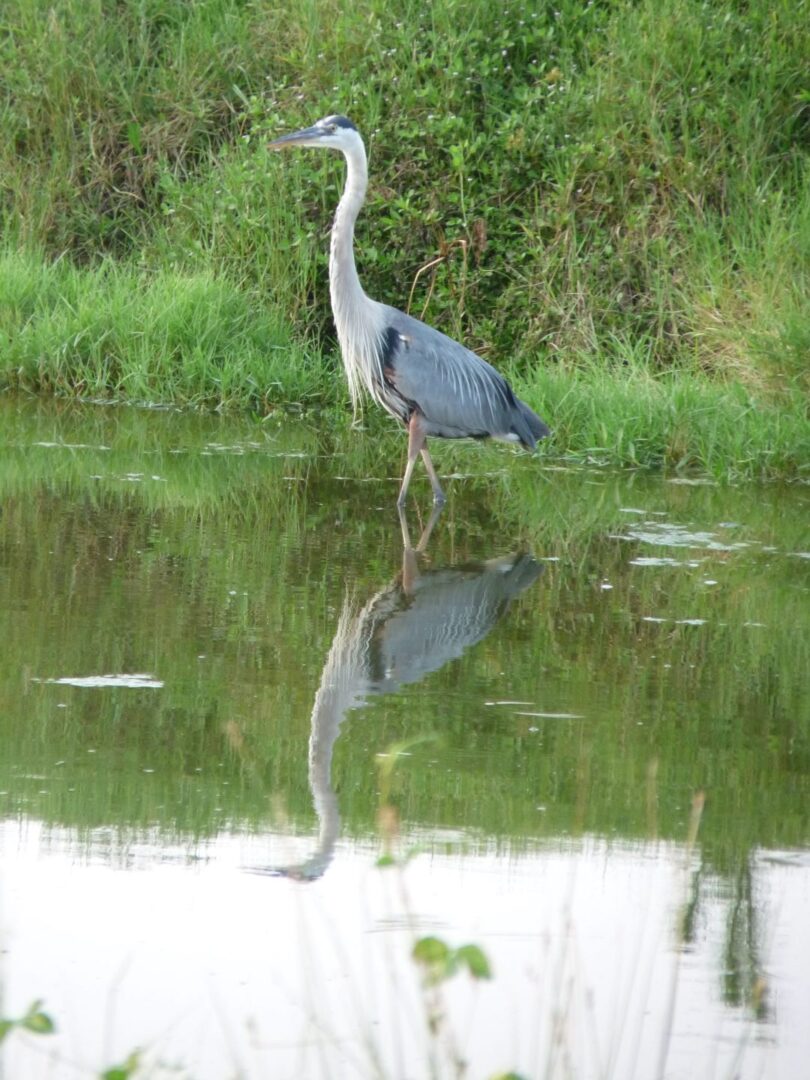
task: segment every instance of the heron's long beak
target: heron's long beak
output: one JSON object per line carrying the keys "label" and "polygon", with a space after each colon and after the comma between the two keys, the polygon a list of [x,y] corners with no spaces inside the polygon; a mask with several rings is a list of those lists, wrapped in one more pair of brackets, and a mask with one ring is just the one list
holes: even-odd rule
{"label": "heron's long beak", "polygon": [[323,128],[313,126],[280,137],[268,144],[268,149],[281,150],[289,146],[317,146],[324,135],[329,133]]}

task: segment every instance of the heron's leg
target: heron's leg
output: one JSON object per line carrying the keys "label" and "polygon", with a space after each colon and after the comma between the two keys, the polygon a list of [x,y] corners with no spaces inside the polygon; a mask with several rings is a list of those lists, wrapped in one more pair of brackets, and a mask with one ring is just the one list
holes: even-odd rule
{"label": "heron's leg", "polygon": [[429,520],[415,549],[412,545],[404,508],[400,505],[398,509],[402,532],[403,543],[402,584],[405,594],[409,595],[413,592],[420,577],[418,557],[424,553],[429,539],[435,525],[441,515],[443,508],[443,504],[434,504]]}
{"label": "heron's leg", "polygon": [[406,594],[410,594],[418,581],[419,575],[417,556],[424,553],[431,534],[443,510],[443,503],[436,503],[433,507],[428,521],[423,530],[419,541],[415,548],[412,544],[404,506],[398,504],[398,512],[401,528],[403,544],[403,556],[402,579],[403,588]]}
{"label": "heron's leg", "polygon": [[411,416],[408,425],[408,459],[401,487],[397,501],[399,508],[404,505],[407,493],[417,456],[424,446],[426,437],[422,429],[418,413],[414,412]]}
{"label": "heron's leg", "polygon": [[406,595],[410,595],[413,591],[419,579],[419,572],[416,549],[408,545],[403,547],[402,578],[402,587]]}
{"label": "heron's leg", "polygon": [[426,446],[421,449],[421,454],[429,477],[434,496],[434,503],[441,506],[445,501],[445,496],[440,484],[439,479]]}
{"label": "heron's leg", "polygon": [[398,513],[400,521],[403,543],[402,583],[404,592],[409,596],[419,578],[416,549],[412,546],[404,505],[398,503]]}
{"label": "heron's leg", "polygon": [[423,531],[415,550],[418,553],[424,553],[433,530],[443,510],[444,502],[435,502],[428,521]]}
{"label": "heron's leg", "polygon": [[397,506],[401,529],[404,550],[412,550],[412,545],[406,516],[404,506],[398,502]]}

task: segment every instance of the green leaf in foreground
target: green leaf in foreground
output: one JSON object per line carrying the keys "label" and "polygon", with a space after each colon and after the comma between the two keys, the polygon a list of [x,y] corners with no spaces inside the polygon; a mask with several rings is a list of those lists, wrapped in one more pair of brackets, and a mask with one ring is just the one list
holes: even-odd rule
{"label": "green leaf in foreground", "polygon": [[452,950],[442,939],[430,936],[417,941],[413,949],[413,958],[426,969],[426,979],[433,983],[440,982],[451,977],[461,968],[466,968],[473,979],[492,979],[492,971],[488,960],[482,949],[474,944],[468,944]]}
{"label": "green leaf in foreground", "polygon": [[0,1044],[14,1028],[23,1029],[35,1034],[52,1034],[56,1029],[55,1023],[49,1015],[42,1011],[42,1000],[36,1000],[29,1007],[26,1013],[18,1019],[0,1018]]}
{"label": "green leaf in foreground", "polygon": [[474,944],[468,944],[457,949],[455,955],[459,966],[466,966],[471,976],[476,979],[492,979],[492,970],[488,959],[480,947]]}
{"label": "green leaf in foreground", "polygon": [[429,936],[421,939],[416,942],[413,949],[413,958],[419,963],[429,967],[435,967],[441,965],[446,965],[451,955],[451,951],[446,943],[438,938]]}
{"label": "green leaf in foreground", "polygon": [[129,1080],[136,1072],[140,1063],[140,1052],[136,1049],[127,1058],[124,1062],[119,1065],[110,1067],[101,1074],[100,1080]]}
{"label": "green leaf in foreground", "polygon": [[22,1020],[20,1026],[26,1030],[38,1034],[52,1034],[56,1030],[54,1022],[50,1016],[36,1007],[31,1010]]}

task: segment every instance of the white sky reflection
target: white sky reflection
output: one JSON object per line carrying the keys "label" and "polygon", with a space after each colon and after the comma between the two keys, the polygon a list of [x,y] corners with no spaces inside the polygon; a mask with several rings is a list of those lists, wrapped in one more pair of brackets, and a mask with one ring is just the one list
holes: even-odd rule
{"label": "white sky reflection", "polygon": [[[475,941],[494,965],[493,982],[474,984],[462,974],[445,988],[453,1038],[474,1079],[513,1069],[526,1077],[650,1077],[658,1075],[665,1018],[675,988],[674,1014],[665,1077],[728,1077],[739,1054],[736,1076],[792,1079],[805,1075],[810,1051],[810,856],[754,856],[754,892],[769,988],[771,1018],[755,1024],[745,1009],[722,1003],[723,947],[732,899],[715,878],[705,885],[695,939],[679,956],[674,947],[679,907],[686,894],[685,851],[670,843],[635,845],[590,838],[514,854],[492,845],[475,854],[421,854],[403,872],[375,869],[376,847],[341,842],[323,877],[309,884],[245,872],[245,867],[294,862],[312,842],[303,837],[224,835],[194,849],[141,840],[126,846],[106,830],[79,844],[69,832],[28,821],[0,825],[2,1015],[17,1016],[39,997],[58,1025],[56,1037],[10,1036],[6,1043],[6,1076],[71,1080],[120,1062],[136,1047],[144,1047],[149,1077],[348,1078],[376,1076],[375,1055],[387,1077],[427,1077],[430,1056],[418,979],[409,955],[412,921],[418,935],[435,934],[454,946]],[[445,1051],[439,1053],[440,1075],[448,1075]]]}

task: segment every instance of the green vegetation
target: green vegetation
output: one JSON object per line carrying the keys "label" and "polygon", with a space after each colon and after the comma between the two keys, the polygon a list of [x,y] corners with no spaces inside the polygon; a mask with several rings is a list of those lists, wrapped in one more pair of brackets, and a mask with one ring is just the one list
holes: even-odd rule
{"label": "green vegetation", "polygon": [[810,384],[810,8],[804,0],[589,4],[565,0],[541,10],[520,0],[509,3],[311,0],[291,13],[264,0],[141,0],[128,2],[8,0],[0,24],[0,386],[118,400],[248,407],[261,414],[278,407],[316,407],[349,421],[328,310],[325,234],[342,179],[341,161],[317,154],[270,156],[266,139],[336,109],[350,114],[370,140],[372,183],[358,233],[360,270],[369,293],[412,310],[490,357],[553,424],[553,450],[628,464],[703,467],[718,475],[789,477],[806,475],[810,454],[807,401]]}
{"label": "green vegetation", "polygon": [[31,1004],[23,1016],[16,1018],[0,1017],[0,1044],[4,1041],[10,1033],[16,1030],[21,1030],[40,1035],[51,1034],[55,1031],[55,1026],[51,1017],[42,1010],[42,1001],[37,1000]]}
{"label": "green vegetation", "polygon": [[166,270],[147,277],[109,259],[91,274],[63,260],[52,264],[28,255],[0,258],[0,289],[7,302],[8,321],[2,349],[5,364],[18,384],[59,393],[76,393],[84,397],[142,402],[169,401],[182,405],[225,406],[251,400],[261,404],[285,394],[287,402],[316,400],[328,391],[327,379],[313,352],[292,343],[272,310],[256,309],[245,293],[231,287],[225,279],[203,271],[181,275]]}
{"label": "green vegetation", "polygon": [[[38,1000],[33,1002],[22,1016],[17,1018],[8,1018],[0,1017],[0,1045],[12,1032],[25,1032],[35,1035],[52,1035],[58,1030],[51,1016],[42,1009],[43,1002]],[[132,1052],[122,1064],[110,1067],[97,1074],[98,1080],[128,1080],[136,1074],[140,1064],[140,1051],[136,1050]]]}

